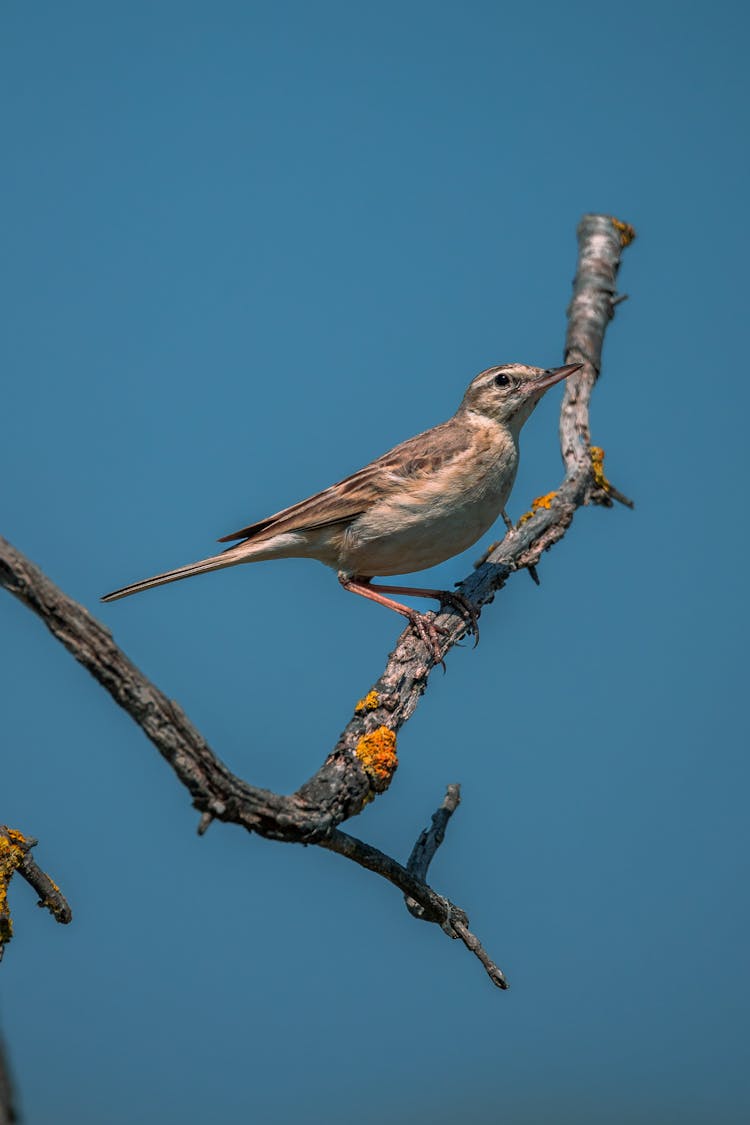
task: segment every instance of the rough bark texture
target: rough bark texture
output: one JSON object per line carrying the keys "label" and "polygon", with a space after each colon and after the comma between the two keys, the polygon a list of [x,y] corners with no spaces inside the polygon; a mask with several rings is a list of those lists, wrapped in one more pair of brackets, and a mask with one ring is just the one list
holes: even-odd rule
{"label": "rough bark texture", "polygon": [[[333,850],[388,879],[405,894],[410,912],[424,920],[434,922],[476,954],[496,986],[506,987],[505,979],[469,930],[466,915],[426,884],[427,867],[442,839],[447,821],[458,802],[458,787],[451,787],[431,830],[422,835],[406,867],[337,828],[389,785],[396,764],[396,734],[414,712],[436,662],[409,626],[402,634],[381,676],[360,702],[319,771],[288,797],[249,785],[229,771],[178,706],[145,677],[115,644],[109,631],[59,589],[10,544],[0,538],[0,583],[33,611],[140,726],[189,791],[194,805],[202,814],[199,830],[204,832],[213,819],[234,823],[261,835],[281,841],[314,844]],[[629,504],[605,479],[602,452],[590,445],[588,402],[600,370],[603,336],[617,303],[615,282],[622,249],[635,237],[632,228],[606,215],[585,215],[578,228],[579,252],[564,363],[582,362],[583,368],[567,380],[560,421],[562,455],[567,474],[558,489],[535,502],[532,508],[459,586],[459,591],[479,608],[490,602],[516,569],[532,569],[541,555],[565,534],[578,507],[588,503],[611,505],[613,497]],[[447,608],[438,615],[443,656],[465,635],[468,623],[459,612]]]}

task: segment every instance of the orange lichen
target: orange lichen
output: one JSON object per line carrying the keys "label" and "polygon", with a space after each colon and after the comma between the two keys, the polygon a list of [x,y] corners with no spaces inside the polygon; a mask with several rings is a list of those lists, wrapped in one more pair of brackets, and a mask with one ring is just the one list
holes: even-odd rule
{"label": "orange lichen", "polygon": [[544,509],[549,510],[557,493],[555,490],[537,498],[532,501],[531,510],[523,514],[518,521],[519,526],[531,519],[540,509]]}
{"label": "orange lichen", "polygon": [[355,752],[375,792],[382,792],[387,788],[398,765],[396,750],[396,734],[386,726],[380,726],[376,730],[362,736],[357,745]]}
{"label": "orange lichen", "polygon": [[632,225],[621,221],[611,216],[611,221],[613,225],[618,232],[621,245],[624,249],[636,238],[636,232]]}
{"label": "orange lichen", "polygon": [[377,692],[373,689],[363,698],[358,701],[355,707],[355,713],[360,714],[364,712],[372,711],[376,710],[380,703],[380,698]]}

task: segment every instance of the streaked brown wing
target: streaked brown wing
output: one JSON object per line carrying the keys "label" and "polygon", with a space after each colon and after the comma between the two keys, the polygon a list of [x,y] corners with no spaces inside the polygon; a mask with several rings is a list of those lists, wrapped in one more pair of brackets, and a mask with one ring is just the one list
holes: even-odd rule
{"label": "streaked brown wing", "polygon": [[228,542],[255,538],[265,535],[274,535],[285,532],[313,529],[355,518],[370,505],[361,497],[351,497],[349,501],[337,491],[340,486],[335,485],[330,488],[260,521],[220,538],[218,542]]}
{"label": "streaked brown wing", "polygon": [[464,428],[450,420],[401,444],[352,475],[324,490],[273,515],[221,538],[218,542],[229,542],[295,531],[311,530],[354,519],[377,502],[403,487],[404,482],[414,478],[434,475],[467,448],[469,437]]}

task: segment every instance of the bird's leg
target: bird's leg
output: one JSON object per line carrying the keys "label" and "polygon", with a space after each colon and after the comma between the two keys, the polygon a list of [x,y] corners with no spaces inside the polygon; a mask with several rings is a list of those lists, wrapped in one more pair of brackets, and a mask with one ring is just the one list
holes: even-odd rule
{"label": "bird's leg", "polygon": [[349,577],[339,572],[339,581],[345,589],[375,602],[398,613],[407,618],[436,662],[445,667],[442,655],[439,634],[433,623],[422,614],[410,607],[384,596],[381,591],[388,588],[374,588],[367,578],[355,576]]}
{"label": "bird's leg", "polygon": [[406,587],[377,584],[370,584],[370,589],[385,593],[399,594],[408,596],[433,598],[461,612],[470,623],[471,629],[475,636],[475,648],[478,643],[479,635],[478,621],[479,612],[472,602],[462,594],[453,591]]}

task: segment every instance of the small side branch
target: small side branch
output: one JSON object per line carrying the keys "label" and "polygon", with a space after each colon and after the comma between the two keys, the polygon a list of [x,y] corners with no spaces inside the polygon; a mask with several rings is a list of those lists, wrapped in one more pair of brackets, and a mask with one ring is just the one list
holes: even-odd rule
{"label": "small side branch", "polygon": [[[443,842],[448,822],[460,803],[460,785],[452,784],[447,787],[446,795],[441,805],[433,815],[430,828],[423,830],[415,844],[407,864],[407,869],[424,883],[426,879],[428,868],[438,849]],[[468,929],[468,925],[454,916],[453,923],[454,933],[479,960],[495,985],[502,989],[508,988],[508,983],[502,971],[490,958],[477,937]],[[405,901],[408,910],[417,918],[424,919],[424,909],[422,905],[407,894]]]}
{"label": "small side branch", "polygon": [[[416,841],[406,866],[408,871],[422,882],[425,882],[429,866],[438,849],[443,842],[448,822],[460,803],[460,785],[452,784],[447,787],[446,795],[441,805],[433,815],[430,828],[424,829]],[[407,895],[405,901],[408,910],[417,918],[424,918],[423,906]]]}
{"label": "small side branch", "polygon": [[39,906],[48,909],[58,923],[68,924],[72,918],[71,908],[57,885],[36,863],[30,854],[31,850],[39,842],[7,826],[0,826],[0,960],[5,946],[13,936],[13,926],[8,903],[8,886],[13,875],[16,871],[33,887],[39,898]]}
{"label": "small side branch", "polygon": [[[504,991],[509,986],[502,971],[489,957],[478,938],[469,930],[469,920],[464,910],[437,893],[419,876],[379,850],[337,829],[321,846],[342,855],[386,879],[402,891],[411,912],[422,920],[438,924],[449,937],[460,940],[480,961],[493,984]],[[425,872],[444,835],[445,825],[459,802],[458,786],[450,786],[444,804],[433,817],[433,826],[422,834],[415,847],[420,849],[418,863],[424,862]]]}

